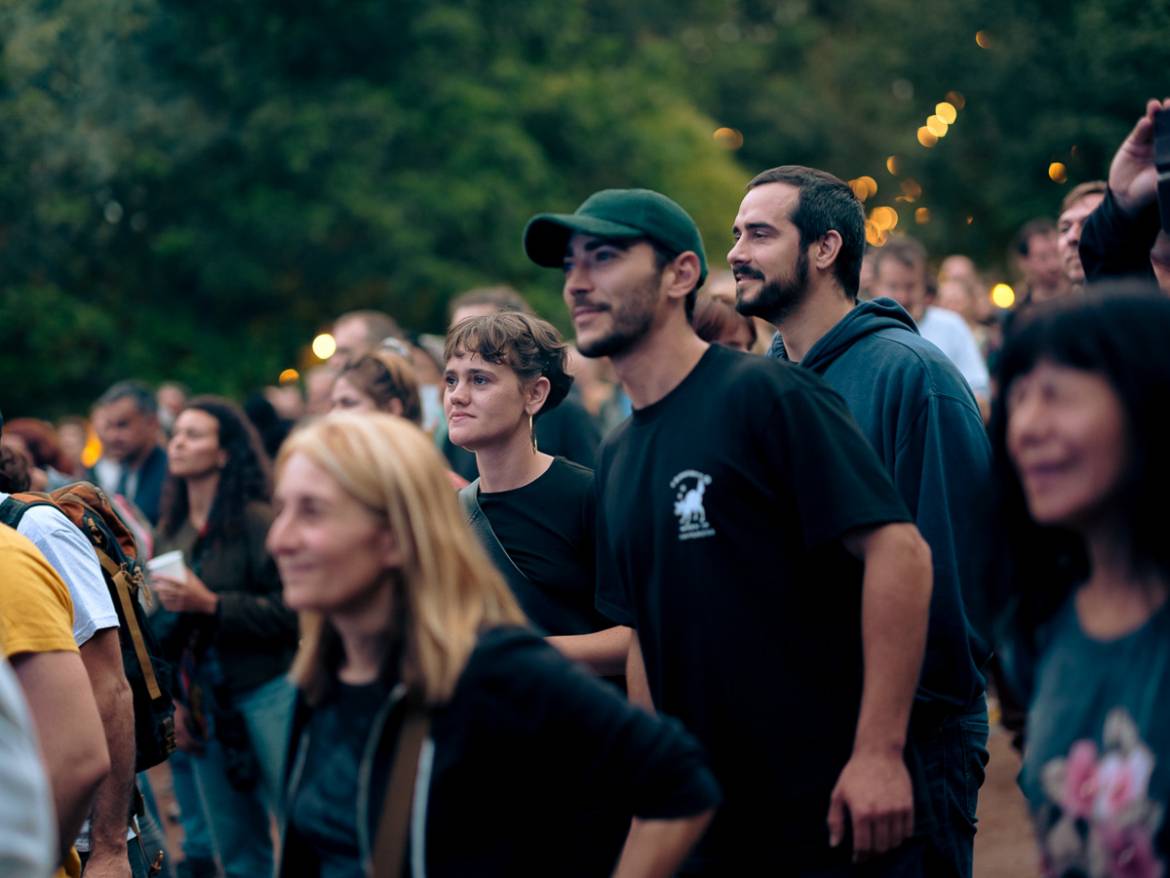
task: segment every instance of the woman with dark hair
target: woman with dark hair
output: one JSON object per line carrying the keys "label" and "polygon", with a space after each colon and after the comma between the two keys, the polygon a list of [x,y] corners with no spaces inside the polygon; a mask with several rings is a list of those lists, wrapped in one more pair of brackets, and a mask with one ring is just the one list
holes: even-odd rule
{"label": "woman with dark hair", "polygon": [[1170,301],[1153,290],[1101,289],[1085,298],[1038,306],[1017,321],[1004,345],[999,368],[1000,394],[993,417],[993,439],[1003,500],[1003,524],[1013,559],[1008,636],[1001,651],[1012,682],[1028,704],[1027,736],[1020,782],[1035,817],[1045,876],[1157,876],[1170,864],[1170,834],[1165,819],[1170,800],[1170,545],[1164,534],[1164,507],[1170,488],[1170,424],[1163,410],[1170,384]]}
{"label": "woman with dark hair", "polygon": [[181,702],[176,717],[176,735],[182,754],[175,769],[176,793],[185,812],[198,806],[188,859],[207,860],[207,840],[199,837],[198,817],[203,817],[225,876],[267,876],[274,868],[270,829],[280,790],[284,752],[294,693],[285,677],[297,642],[296,616],[282,605],[280,580],[263,543],[272,520],[269,466],[254,429],[241,410],[227,400],[205,396],[192,399],[177,417],[168,447],[169,475],[163,491],[155,554],[182,551],[183,573],[153,574],[153,585],[163,607],[175,616],[165,620],[164,647],[180,668]]}
{"label": "woman with dark hair", "polygon": [[607,621],[595,608],[595,500],[592,469],[539,451],[533,422],[563,401],[573,381],[566,371],[567,348],[554,327],[539,318],[519,312],[501,312],[462,320],[449,331],[445,347],[446,364],[444,405],[451,442],[475,453],[479,478],[460,493],[472,525],[529,618],[565,654],[604,675],[623,675],[630,630]]}

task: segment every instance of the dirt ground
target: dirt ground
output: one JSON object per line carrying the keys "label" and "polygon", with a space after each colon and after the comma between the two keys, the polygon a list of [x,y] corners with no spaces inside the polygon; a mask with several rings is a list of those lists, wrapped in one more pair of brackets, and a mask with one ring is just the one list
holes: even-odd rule
{"label": "dirt ground", "polygon": [[1019,757],[1011,747],[1008,734],[994,726],[989,743],[990,759],[985,782],[980,794],[978,814],[978,831],[975,845],[974,878],[1035,878],[1038,874],[1034,841],[1029,817],[1024,800],[1015,782],[1019,767]]}

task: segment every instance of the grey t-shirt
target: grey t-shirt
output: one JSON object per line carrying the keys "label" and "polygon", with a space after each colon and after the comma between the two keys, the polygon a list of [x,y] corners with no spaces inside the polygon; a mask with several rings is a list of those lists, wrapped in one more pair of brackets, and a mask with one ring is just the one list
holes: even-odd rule
{"label": "grey t-shirt", "polygon": [[1019,782],[1034,816],[1046,876],[1161,876],[1170,862],[1170,839],[1165,818],[1170,796],[1170,600],[1141,627],[1125,636],[1103,642],[1084,633],[1071,597],[1041,633],[1027,721],[1028,738]]}
{"label": "grey t-shirt", "polygon": [[14,875],[45,878],[53,871],[56,859],[56,827],[49,785],[41,760],[36,734],[16,679],[4,658],[0,657],[0,875]]}

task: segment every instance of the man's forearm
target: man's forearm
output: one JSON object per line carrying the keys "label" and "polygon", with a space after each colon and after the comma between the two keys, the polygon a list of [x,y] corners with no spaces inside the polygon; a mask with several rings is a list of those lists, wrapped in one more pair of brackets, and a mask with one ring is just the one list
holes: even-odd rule
{"label": "man's forearm", "polygon": [[614,874],[615,878],[667,878],[674,875],[690,851],[701,837],[713,815],[714,811],[707,811],[695,816],[676,819],[634,820],[618,866]]}
{"label": "man's forearm", "polygon": [[617,676],[625,673],[630,637],[630,628],[623,626],[615,626],[595,633],[567,636],[555,636],[547,638],[548,642],[565,656],[588,667],[595,673],[602,676]]}
{"label": "man's forearm", "polygon": [[631,630],[629,646],[626,664],[626,683],[628,700],[633,704],[641,707],[651,714],[655,712],[652,695],[650,689],[639,637],[636,630]]}
{"label": "man's forearm", "polygon": [[117,629],[107,629],[97,633],[82,649],[82,660],[86,664],[105,735],[110,758],[110,772],[97,790],[91,814],[91,857],[115,856],[121,859],[126,858],[126,836],[133,790],[136,756],[133,695],[123,671]]}
{"label": "man's forearm", "polygon": [[932,578],[929,549],[911,525],[885,527],[874,533],[866,548],[862,604],[862,628],[864,663],[864,685],[854,749],[902,755],[910,711],[920,675],[928,625]]}

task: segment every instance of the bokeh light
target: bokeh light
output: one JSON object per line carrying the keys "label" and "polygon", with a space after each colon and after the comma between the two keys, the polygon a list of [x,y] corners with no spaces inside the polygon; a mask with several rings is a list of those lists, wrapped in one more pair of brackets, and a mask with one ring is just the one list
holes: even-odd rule
{"label": "bokeh light", "polygon": [[878,185],[875,179],[869,175],[866,175],[850,180],[848,184],[857,198],[863,202],[877,193],[878,189]]}
{"label": "bokeh light", "polygon": [[953,90],[947,92],[946,96],[946,100],[958,110],[962,110],[965,106],[965,97],[960,92]]}
{"label": "bokeh light", "polygon": [[957,118],[957,111],[955,105],[945,101],[936,104],[935,110],[935,114],[949,125],[954,123]]}
{"label": "bokeh light", "polygon": [[930,131],[927,127],[923,126],[918,129],[917,134],[918,141],[923,147],[930,148],[936,145],[938,141],[938,137]]}
{"label": "bokeh light", "polygon": [[945,137],[948,129],[948,123],[938,115],[932,115],[927,119],[925,127],[933,134],[939,138]]}
{"label": "bokeh light", "polygon": [[920,198],[923,193],[923,189],[920,183],[914,178],[907,178],[901,182],[902,193],[908,201],[914,201]]}
{"label": "bokeh light", "polygon": [[1003,309],[1009,309],[1015,304],[1016,296],[1014,289],[1007,283],[1000,282],[994,285],[991,291],[990,296],[992,303],[997,307]]}
{"label": "bokeh light", "polygon": [[334,337],[328,333],[322,333],[314,338],[311,346],[313,354],[320,360],[327,360],[335,354],[337,347]]}
{"label": "bokeh light", "polygon": [[929,223],[931,220],[931,215],[929,209],[925,207],[920,207],[915,210],[915,220],[917,224],[921,225]]}
{"label": "bokeh light", "polygon": [[899,161],[897,155],[891,155],[887,157],[885,164],[888,173],[896,176],[899,172]]}
{"label": "bokeh light", "polygon": [[870,220],[879,231],[887,232],[893,229],[897,226],[899,218],[897,211],[893,208],[888,206],[875,207],[870,216]]}
{"label": "bokeh light", "polygon": [[300,377],[300,373],[295,368],[287,368],[280,373],[278,380],[278,384],[285,385],[298,381]]}
{"label": "bokeh light", "polygon": [[1068,175],[1066,166],[1060,162],[1052,162],[1048,168],[1048,176],[1054,182],[1060,184],[1067,183]]}
{"label": "bokeh light", "polygon": [[721,146],[729,150],[737,150],[743,146],[744,140],[743,134],[739,130],[727,127],[720,127],[713,132],[713,139]]}
{"label": "bokeh light", "polygon": [[987,49],[990,45],[990,38],[986,31],[980,30],[975,34],[975,41],[980,48]]}

